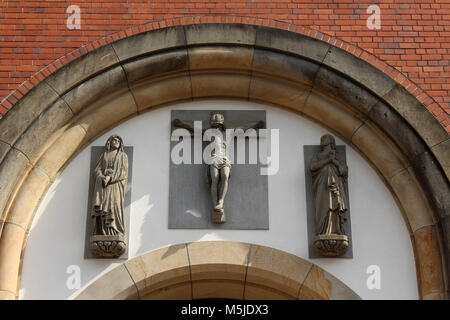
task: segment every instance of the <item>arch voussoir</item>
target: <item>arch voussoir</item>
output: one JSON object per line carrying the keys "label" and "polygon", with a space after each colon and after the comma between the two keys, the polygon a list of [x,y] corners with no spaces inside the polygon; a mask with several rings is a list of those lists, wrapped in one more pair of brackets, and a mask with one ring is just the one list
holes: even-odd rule
{"label": "arch voussoir", "polygon": [[197,299],[219,298],[252,300],[259,299],[306,299],[337,300],[360,299],[353,291],[338,279],[319,267],[296,256],[274,248],[247,243],[224,241],[200,241],[191,243],[178,244],[154,250],[133,258],[100,276],[82,289],[73,297],[78,300],[93,299]]}

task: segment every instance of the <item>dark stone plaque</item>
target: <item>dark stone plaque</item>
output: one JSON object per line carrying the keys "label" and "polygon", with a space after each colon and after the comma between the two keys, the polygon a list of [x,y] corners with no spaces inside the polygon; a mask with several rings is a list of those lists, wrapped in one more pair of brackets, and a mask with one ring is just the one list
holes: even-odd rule
{"label": "dark stone plaque", "polygon": [[124,209],[125,233],[124,237],[127,244],[125,252],[120,257],[116,258],[97,257],[93,255],[90,249],[90,239],[93,233],[93,223],[91,215],[94,185],[95,181],[93,175],[97,160],[102,153],[104,152],[105,148],[104,146],[93,146],[91,149],[90,176],[88,201],[87,210],[87,217],[86,226],[84,259],[128,259],[129,237],[130,210],[131,198],[132,173],[133,155],[133,147],[129,146],[124,146],[124,151],[128,158],[128,182],[125,190]]}
{"label": "dark stone plaque", "polygon": [[[261,175],[261,168],[266,166],[261,163],[258,155],[256,164],[249,164],[249,139],[257,139],[257,142],[266,143],[266,138],[245,138],[245,164],[237,164],[237,141],[234,137],[234,147],[231,162],[230,176],[228,182],[228,189],[224,202],[224,209],[226,213],[226,222],[217,224],[212,219],[212,210],[213,206],[211,192],[206,181],[207,163],[194,161],[194,140],[191,136],[191,164],[175,164],[171,157],[170,166],[169,215],[169,229],[269,229],[268,212],[268,180],[266,175]],[[237,127],[248,127],[259,121],[266,121],[266,111],[258,111],[198,110],[173,110],[171,114],[171,133],[178,128],[173,125],[175,119],[179,119],[190,126],[194,126],[194,121],[202,121],[202,129],[209,129],[211,117],[215,112],[224,115],[224,124],[227,129],[233,129]],[[170,141],[171,155],[173,148],[181,141],[181,137],[178,141]],[[201,148],[203,160],[203,150],[211,142],[203,140]]]}
{"label": "dark stone plaque", "polygon": [[[348,248],[344,254],[336,257],[326,257],[319,254],[314,250],[313,245],[314,238],[316,237],[316,217],[314,196],[314,192],[312,184],[312,177],[310,167],[311,161],[314,155],[321,150],[321,145],[305,145],[304,148],[305,181],[306,187],[307,217],[308,242],[309,254],[309,258],[353,258],[351,230],[350,207],[348,196],[348,185],[345,189],[347,207],[347,219],[344,224],[345,234],[348,236],[349,242]],[[346,160],[346,153],[345,146],[336,146],[336,151]]]}

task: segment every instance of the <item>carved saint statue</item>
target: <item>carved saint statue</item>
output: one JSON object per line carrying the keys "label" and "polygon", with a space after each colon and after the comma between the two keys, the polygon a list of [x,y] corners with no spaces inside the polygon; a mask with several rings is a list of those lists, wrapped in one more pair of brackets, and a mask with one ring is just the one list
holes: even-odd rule
{"label": "carved saint statue", "polygon": [[[226,222],[224,207],[224,202],[228,187],[228,183],[231,171],[231,163],[227,153],[226,128],[224,124],[225,119],[223,115],[219,113],[215,113],[211,115],[210,123],[210,127],[217,130],[214,135],[214,147],[211,156],[211,164],[208,164],[206,170],[206,181],[209,187],[213,205],[212,222],[216,224],[222,224]],[[178,119],[175,119],[173,124],[177,127],[188,129],[193,134],[194,128]],[[264,128],[264,121],[259,121],[254,125],[247,128],[240,128],[241,130]],[[202,130],[202,135],[203,135],[206,130]]]}
{"label": "carved saint statue", "polygon": [[326,134],[321,137],[321,150],[314,155],[311,161],[310,166],[315,202],[315,210],[316,236],[313,243],[314,248],[322,255],[327,256],[335,256],[342,255],[348,249],[348,238],[345,233],[344,224],[347,218],[346,188],[348,173],[348,168],[342,155],[336,152],[335,138],[332,135]]}
{"label": "carved saint statue", "polygon": [[91,238],[91,250],[94,255],[106,257],[118,257],[126,250],[126,242],[124,237],[125,231],[124,208],[125,191],[128,178],[128,158],[123,148],[123,142],[121,136],[113,135],[106,141],[105,150],[98,159],[96,165],[94,172],[94,189],[91,216],[93,220],[93,234]]}

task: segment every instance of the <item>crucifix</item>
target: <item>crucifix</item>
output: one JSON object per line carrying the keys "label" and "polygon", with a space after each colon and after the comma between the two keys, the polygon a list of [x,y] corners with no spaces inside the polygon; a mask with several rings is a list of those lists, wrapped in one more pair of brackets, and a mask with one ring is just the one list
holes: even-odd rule
{"label": "crucifix", "polygon": [[[207,165],[206,171],[207,183],[209,187],[213,205],[212,218],[212,222],[215,224],[222,224],[226,222],[224,207],[224,203],[231,171],[231,163],[227,152],[226,129],[224,122],[225,121],[224,116],[220,113],[213,113],[210,120],[210,128],[215,129],[214,140],[214,147],[211,155],[210,164]],[[193,135],[194,133],[194,128],[190,125],[184,122],[179,119],[175,119],[173,123],[175,127],[183,128],[187,130]],[[258,121],[253,125],[246,128],[233,128],[236,129],[241,129],[245,131],[249,129],[258,129],[263,128],[265,124],[264,121]],[[203,135],[207,129],[201,130]]]}

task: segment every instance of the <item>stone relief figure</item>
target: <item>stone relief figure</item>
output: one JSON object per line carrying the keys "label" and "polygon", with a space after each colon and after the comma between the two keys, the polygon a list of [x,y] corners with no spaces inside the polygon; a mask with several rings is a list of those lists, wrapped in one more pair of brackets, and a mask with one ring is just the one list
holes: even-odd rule
{"label": "stone relief figure", "polygon": [[[214,147],[213,152],[211,155],[211,164],[208,164],[206,168],[206,182],[210,190],[213,205],[212,220],[213,224],[222,224],[226,222],[224,207],[224,202],[228,187],[231,171],[231,163],[227,153],[226,128],[224,124],[225,119],[223,115],[219,113],[215,113],[211,115],[210,124],[210,128],[217,129],[220,134],[214,136]],[[174,119],[174,126],[187,129],[193,134],[194,128],[178,119]],[[241,129],[244,131],[248,129],[258,129],[264,127],[264,121],[259,121],[254,125],[244,128],[233,128],[236,129]],[[202,130],[202,137],[203,135],[206,130]]]}
{"label": "stone relief figure", "polygon": [[324,256],[338,256],[344,254],[348,247],[348,237],[345,233],[344,226],[347,216],[346,190],[348,173],[348,168],[342,155],[336,152],[335,138],[330,134],[326,134],[321,137],[321,150],[314,155],[311,161],[310,166],[314,196],[315,212],[316,236],[313,242],[314,249],[320,254]]}
{"label": "stone relief figure", "polygon": [[128,178],[128,157],[124,151],[122,137],[113,134],[107,141],[105,146],[105,150],[98,159],[96,165],[94,172],[94,190],[92,203],[91,216],[93,220],[93,233],[90,244],[92,253],[96,256],[107,257],[119,257],[126,249],[125,231],[124,208],[125,191]]}
{"label": "stone relief figure", "polygon": [[211,191],[211,197],[213,204],[213,223],[225,223],[224,201],[228,188],[228,182],[230,177],[231,167],[231,163],[228,157],[224,123],[224,118],[222,114],[213,114],[210,123],[211,127],[220,130],[221,134],[214,137],[214,143],[215,147],[211,156],[212,163],[206,167],[206,181]]}

